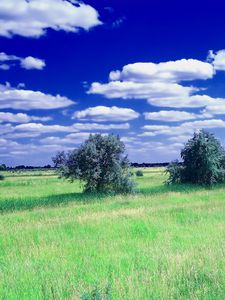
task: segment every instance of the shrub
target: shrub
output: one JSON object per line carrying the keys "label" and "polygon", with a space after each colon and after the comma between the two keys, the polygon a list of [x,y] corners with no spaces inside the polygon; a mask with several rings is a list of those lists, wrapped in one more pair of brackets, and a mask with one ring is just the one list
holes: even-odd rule
{"label": "shrub", "polygon": [[179,164],[177,160],[172,162],[167,166],[166,171],[166,173],[170,174],[167,180],[168,185],[169,184],[173,184],[180,183],[182,182],[181,178],[182,172],[182,168],[184,168],[180,165]]}
{"label": "shrub", "polygon": [[140,177],[144,175],[142,170],[137,170],[136,172],[136,176]]}
{"label": "shrub", "polygon": [[0,174],[0,181],[3,181],[5,177],[3,176],[5,175]]}
{"label": "shrub", "polygon": [[109,192],[128,193],[133,191],[134,183],[130,179],[130,174],[129,170],[130,164],[126,156],[124,156],[125,146],[118,136],[110,134],[108,135],[95,134],[90,136],[79,148],[67,153],[63,152],[60,152],[52,159],[59,172],[61,177],[64,177],[72,181],[78,179],[85,183],[84,190],[86,192]]}
{"label": "shrub", "polygon": [[186,144],[184,148],[181,152],[181,157],[183,161],[182,166],[181,166],[176,162],[171,163],[167,168],[169,175],[168,183],[174,183],[183,182],[201,184],[207,185],[211,185],[215,183],[224,181],[224,177],[225,157],[224,150],[221,145],[219,141],[210,133],[202,130],[199,132],[194,134],[193,138],[190,139]]}
{"label": "shrub", "polygon": [[7,169],[7,168],[5,164],[1,164],[0,167],[0,171],[6,171]]}

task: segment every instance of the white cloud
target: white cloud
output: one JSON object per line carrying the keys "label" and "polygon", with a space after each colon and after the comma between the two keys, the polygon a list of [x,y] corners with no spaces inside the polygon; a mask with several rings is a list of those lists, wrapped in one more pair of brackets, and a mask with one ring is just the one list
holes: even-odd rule
{"label": "white cloud", "polygon": [[9,133],[2,135],[5,137],[3,138],[12,139],[16,139],[31,138],[35,138],[40,136],[40,133],[28,132],[11,132],[13,133]]}
{"label": "white cloud", "polygon": [[0,52],[0,60],[1,62],[8,61],[18,60],[21,59],[17,56],[13,55],[9,55],[4,52]]}
{"label": "white cloud", "polygon": [[21,66],[25,69],[29,70],[32,69],[42,70],[45,66],[45,62],[42,60],[37,58],[31,57],[33,56],[29,56],[21,60]]}
{"label": "white cloud", "polygon": [[89,123],[75,123],[74,125],[73,123],[73,128],[77,129],[78,130],[105,130],[122,129],[129,129],[130,127],[129,123],[111,124],[107,124]]}
{"label": "white cloud", "polygon": [[149,62],[150,63],[136,63],[127,65],[123,67],[122,71],[112,71],[109,76],[109,82],[104,84],[97,82],[93,82],[88,92],[90,94],[98,94],[103,95],[107,98],[138,99],[146,99],[151,105],[169,107],[204,107],[209,99],[204,95],[192,95],[202,89],[196,88],[198,87],[180,85],[182,81],[204,80],[212,78],[214,74],[214,68],[210,63],[192,59],[180,59],[182,60],[164,62],[157,64]]}
{"label": "white cloud", "polygon": [[[14,158],[22,155],[26,157],[26,159],[30,158],[31,157],[39,157],[39,155],[47,153],[53,154],[55,152],[59,150],[71,150],[75,147],[69,147],[64,145],[52,144],[50,145],[29,143],[25,144],[15,142],[11,140],[5,139],[0,139],[0,156],[4,157],[5,156],[13,157]],[[42,157],[40,161],[42,161],[43,158],[44,157]],[[27,161],[28,160],[26,160],[25,165]],[[43,164],[42,162],[40,163]]]}
{"label": "white cloud", "polygon": [[0,147],[9,146],[13,146],[18,145],[18,143],[13,141],[10,141],[6,139],[2,138],[0,138]]}
{"label": "white cloud", "polygon": [[77,132],[79,133],[75,133],[69,134],[64,137],[52,136],[41,139],[40,142],[42,144],[50,145],[53,144],[63,145],[68,144],[76,144],[76,145],[81,143],[87,139],[89,137],[90,133],[91,132]]}
{"label": "white cloud", "polygon": [[177,111],[173,110],[169,111],[162,111],[164,110],[157,112],[148,112],[144,113],[145,119],[148,120],[156,120],[168,122],[172,122],[190,120],[195,119],[200,117],[200,115],[183,111]]}
{"label": "white cloud", "polygon": [[193,136],[191,135],[180,135],[178,136],[173,136],[168,138],[168,142],[169,141],[177,143],[185,143]]}
{"label": "white cloud", "polygon": [[129,64],[123,67],[122,71],[112,71],[109,76],[110,80],[119,80],[137,82],[149,82],[153,81],[162,82],[176,82],[197,80],[198,79],[205,80],[213,77],[214,71],[212,66],[210,63],[204,62],[194,59],[180,59],[182,60],[163,62],[157,64],[149,62],[145,63],[139,63]]}
{"label": "white cloud", "polygon": [[210,61],[214,67],[215,70],[217,71],[222,70],[220,71],[225,71],[225,50],[221,50],[215,53],[211,50],[210,49],[208,56],[208,61]]}
{"label": "white cloud", "polygon": [[62,108],[67,107],[76,103],[66,97],[58,95],[54,96],[40,92],[41,91],[36,91],[21,89],[12,88],[8,85],[0,85],[0,108],[3,109],[8,108],[12,109],[25,110],[40,109],[44,110]]}
{"label": "white cloud", "polygon": [[182,98],[189,97],[190,93],[197,91],[198,89],[191,87],[182,86],[176,83],[156,82],[143,83],[127,81],[112,81],[106,84],[102,84],[97,82],[92,83],[90,90],[87,92],[90,94],[98,94],[103,95],[107,98],[111,99],[111,98],[134,99],[148,99],[152,98],[157,99],[164,99],[169,97],[174,98],[178,98],[178,97]]}
{"label": "white cloud", "polygon": [[151,130],[154,131],[158,131],[170,128],[169,124],[168,126],[166,125],[146,125],[142,127],[144,128],[143,129]]}
{"label": "white cloud", "polygon": [[4,112],[0,112],[0,123],[6,122],[13,123],[27,123],[33,120],[46,121],[48,121],[52,119],[51,117],[46,117],[30,116],[26,114],[22,113],[12,114],[14,113]]}
{"label": "white cloud", "polygon": [[4,63],[2,64],[0,64],[0,68],[1,70],[5,70],[6,71],[10,69],[10,66]]}
{"label": "white cloud", "polygon": [[75,112],[73,116],[73,118],[83,120],[90,120],[98,122],[104,122],[109,121],[114,122],[123,121],[127,121],[138,118],[140,114],[136,112],[132,109],[128,108],[122,108],[114,106],[112,107],[101,106],[97,106],[95,107],[91,107],[84,110]]}
{"label": "white cloud", "polygon": [[217,99],[217,101],[216,101],[211,105],[205,106],[207,107],[203,110],[202,111],[203,114],[211,116],[216,115],[221,115],[225,114],[225,99]]}
{"label": "white cloud", "polygon": [[41,133],[64,132],[76,132],[77,130],[72,126],[53,125],[44,125],[40,123],[28,123],[26,124],[21,124],[14,127],[14,131],[27,132]]}
{"label": "white cloud", "polygon": [[149,99],[148,98],[148,103],[154,106],[161,107],[165,107],[184,108],[184,107],[191,108],[204,107],[208,105],[212,105],[215,104],[218,99],[210,97],[211,96],[205,95],[191,95],[193,96],[189,96],[163,97],[156,97]]}
{"label": "white cloud", "polygon": [[36,38],[44,35],[47,29],[52,29],[57,31],[62,30],[68,32],[76,32],[80,29],[88,30],[93,27],[101,24],[97,11],[92,6],[73,0],[32,0],[28,1],[24,0],[0,0],[0,36],[10,37],[14,35],[19,35],[25,37],[34,37]]}
{"label": "white cloud", "polygon": [[19,63],[21,67],[28,70],[33,69],[42,70],[45,66],[46,65],[44,60],[30,56],[24,58],[17,56],[13,55],[9,55],[3,52],[1,52],[0,55],[0,69],[7,70],[8,70],[17,63]]}
{"label": "white cloud", "polygon": [[147,125],[143,126],[144,132],[139,136],[154,136],[163,135],[172,136],[189,135],[193,134],[194,131],[202,129],[225,128],[225,121],[218,119],[211,119],[209,120],[205,120],[189,122],[182,123],[181,125],[177,126],[168,126],[160,125],[156,126],[152,125]]}
{"label": "white cloud", "polygon": [[[184,108],[196,108],[201,107],[205,109],[200,117],[213,117],[213,109],[216,115],[217,105],[223,107],[222,101],[225,99],[211,97],[205,94],[196,94],[204,89],[195,87],[191,85],[183,85],[183,81],[204,80],[211,79],[215,73],[215,69],[222,69],[222,65],[225,64],[225,50],[221,50],[215,54],[211,51],[207,62],[194,59],[183,59],[175,61],[162,62],[158,64],[149,62],[145,63],[136,63],[125,65],[121,71],[117,70],[110,73],[108,83],[93,82],[88,92],[90,94],[100,94],[110,99],[114,98],[131,99],[146,99],[149,104],[159,107]],[[174,120],[185,120],[192,119],[196,116],[183,112],[179,118],[174,116]],[[160,117],[154,114],[150,115],[153,119]]]}
{"label": "white cloud", "polygon": [[[129,129],[130,127],[129,123],[111,124],[87,123],[76,123],[66,126],[56,124],[52,125],[48,125],[40,123],[32,123],[25,123],[14,126],[11,124],[6,124],[0,125],[0,135],[9,138],[28,138],[37,137],[43,134],[50,133],[75,133],[79,132],[81,137],[86,134],[79,131],[99,131],[118,130],[122,130]],[[73,138],[75,136],[70,135],[69,138]]]}

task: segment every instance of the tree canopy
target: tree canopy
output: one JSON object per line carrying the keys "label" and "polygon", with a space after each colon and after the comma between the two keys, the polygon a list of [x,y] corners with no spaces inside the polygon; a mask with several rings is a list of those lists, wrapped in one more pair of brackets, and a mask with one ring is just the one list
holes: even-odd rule
{"label": "tree canopy", "polygon": [[126,155],[124,155],[125,150],[125,146],[118,136],[111,134],[107,135],[96,134],[88,136],[90,137],[77,149],[67,152],[58,152],[56,156],[53,159],[54,164],[58,169],[61,176],[71,180],[72,181],[78,179],[84,182],[84,192],[109,192],[128,193],[132,191],[134,186],[133,182],[130,178],[130,174],[129,170],[130,164]]}
{"label": "tree canopy", "polygon": [[194,134],[193,137],[187,142],[184,148],[181,152],[182,164],[178,164],[178,162],[173,162],[168,166],[167,171],[169,174],[169,178],[168,182],[171,183],[186,182],[200,184],[211,185],[215,183],[224,181],[225,152],[220,143],[214,136],[214,135],[206,131],[202,130]]}

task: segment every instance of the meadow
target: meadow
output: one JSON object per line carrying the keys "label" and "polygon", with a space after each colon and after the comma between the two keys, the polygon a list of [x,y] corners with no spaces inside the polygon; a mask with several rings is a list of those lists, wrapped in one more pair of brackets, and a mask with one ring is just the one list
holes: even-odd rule
{"label": "meadow", "polygon": [[72,183],[58,179],[54,172],[33,172],[5,173],[6,178],[0,184],[0,299],[93,299],[155,299],[210,299],[217,300],[225,299],[225,185],[218,185],[210,189],[199,186],[188,185],[170,186],[164,184],[166,177],[162,168],[144,169],[144,177],[133,177],[137,182],[137,194],[122,196],[84,195],[79,182]]}

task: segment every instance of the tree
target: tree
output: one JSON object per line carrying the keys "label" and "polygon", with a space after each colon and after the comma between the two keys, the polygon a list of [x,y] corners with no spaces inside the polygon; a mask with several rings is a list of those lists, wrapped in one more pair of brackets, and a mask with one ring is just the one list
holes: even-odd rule
{"label": "tree", "polygon": [[6,171],[7,170],[7,166],[5,164],[1,164],[0,167],[0,171]]}
{"label": "tree", "polygon": [[169,174],[168,180],[167,178],[167,182],[168,184],[172,184],[181,183],[182,182],[182,178],[181,180],[182,174],[183,166],[180,165],[178,161],[179,160],[174,160],[176,161],[172,161],[167,167],[165,172]]}
{"label": "tree", "polygon": [[[6,171],[7,169],[6,165],[5,164],[1,164],[0,167],[0,171]],[[3,174],[0,174],[0,181],[4,180],[5,178]]]}
{"label": "tree", "polygon": [[169,183],[180,182],[186,182],[200,184],[211,185],[215,183],[224,181],[224,175],[225,155],[224,150],[219,142],[212,133],[202,130],[197,133],[194,133],[194,136],[186,144],[184,148],[181,152],[181,157],[183,161],[182,166],[174,162],[168,166],[167,171],[169,174]]}
{"label": "tree", "polygon": [[90,136],[79,148],[67,153],[63,152],[59,152],[53,159],[53,163],[58,169],[61,176],[71,180],[72,181],[78,179],[85,183],[84,190],[86,192],[111,192],[128,193],[132,191],[134,186],[133,181],[131,181],[129,169],[130,165],[128,158],[124,154],[125,150],[125,146],[118,136],[111,134],[107,135],[95,134]]}
{"label": "tree", "polygon": [[144,176],[143,171],[141,170],[137,170],[136,172],[136,176],[139,177]]}

